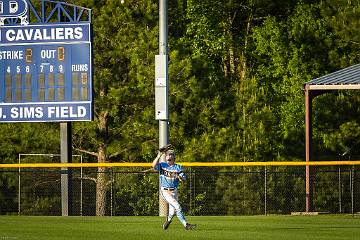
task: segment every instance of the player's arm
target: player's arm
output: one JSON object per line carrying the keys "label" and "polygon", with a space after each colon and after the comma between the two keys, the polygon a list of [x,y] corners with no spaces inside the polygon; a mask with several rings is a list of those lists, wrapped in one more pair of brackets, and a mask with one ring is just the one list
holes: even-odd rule
{"label": "player's arm", "polygon": [[186,176],[183,172],[182,170],[177,173],[177,178],[182,182],[186,181]]}
{"label": "player's arm", "polygon": [[163,153],[159,151],[155,159],[153,160],[152,165],[152,166],[155,170],[157,165],[158,164],[160,159],[163,154]]}

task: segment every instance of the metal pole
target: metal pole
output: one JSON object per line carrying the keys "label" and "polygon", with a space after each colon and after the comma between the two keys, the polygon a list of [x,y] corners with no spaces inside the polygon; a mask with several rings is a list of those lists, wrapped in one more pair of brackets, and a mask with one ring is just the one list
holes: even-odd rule
{"label": "metal pole", "polygon": [[[167,56],[168,54],[168,27],[167,0],[159,0],[159,55],[163,55]],[[169,120],[159,120],[159,147],[165,146],[165,145],[169,143],[169,128],[168,126]],[[167,65],[166,63],[164,72],[167,74],[168,72],[168,63]],[[165,84],[168,85],[168,83]],[[165,94],[168,95],[168,93]]]}
{"label": "metal pole", "polygon": [[265,165],[264,176],[264,192],[265,190],[264,195],[265,195],[264,198],[264,210],[265,208],[264,213],[266,217],[267,213],[267,168]]}
{"label": "metal pole", "polygon": [[192,216],[192,204],[193,198],[192,183],[192,177],[191,166],[189,169],[189,181],[190,197],[190,203],[189,205],[190,211],[189,211]]}
{"label": "metal pole", "polygon": [[[21,213],[21,169],[19,166],[18,173],[18,215],[22,214]],[[19,154],[19,156],[18,163],[21,164],[21,154]]]}
{"label": "metal pole", "polygon": [[[167,9],[168,7],[167,0],[159,0],[159,55],[168,55],[168,13]],[[169,137],[168,120],[159,120],[159,147],[164,146],[169,143]],[[168,205],[164,199],[163,199],[159,193],[159,216],[167,216],[168,210]],[[165,72],[168,73],[168,65],[166,64],[165,68]],[[168,109],[168,106],[165,107]],[[168,93],[165,94],[168,95]],[[160,160],[163,161],[163,159]]]}
{"label": "metal pole", "polygon": [[[313,98],[307,85],[306,85],[304,91],[305,89],[305,156],[306,162],[310,162],[312,157],[312,98]],[[305,184],[306,200],[305,198],[306,204],[306,212],[308,212],[312,211],[313,190],[312,181],[312,170],[309,165],[305,166],[306,175]]]}
{"label": "metal pole", "polygon": [[341,167],[339,167],[338,172],[338,190],[339,194],[338,192],[339,206],[339,213],[342,213],[342,194],[341,179]]}
{"label": "metal pole", "polygon": [[[62,212],[62,216],[69,216],[71,213],[71,207],[72,209],[71,202],[71,189],[72,191],[71,182],[71,170],[68,170],[68,168],[61,168],[61,194]],[[71,128],[71,124],[70,122],[66,122],[64,123],[60,123],[60,128],[61,150],[61,163],[71,163],[72,161],[72,149]]]}
{"label": "metal pole", "polygon": [[110,215],[113,216],[113,178],[114,180],[113,175],[113,170],[111,167],[111,192],[110,196],[111,194],[110,201],[111,204],[110,205]]}
{"label": "metal pole", "polygon": [[[81,166],[80,171],[80,216],[82,216],[83,212],[83,169]],[[82,164],[83,163],[83,159],[81,154],[80,156],[80,160]]]}
{"label": "metal pole", "polygon": [[[193,177],[193,191],[194,197],[192,198],[196,199],[196,170],[194,169],[192,173]],[[196,209],[196,202],[194,199],[193,208],[194,209]]]}
{"label": "metal pole", "polygon": [[351,207],[352,215],[354,215],[354,166],[352,166],[350,172],[351,173],[350,180],[351,196]]}

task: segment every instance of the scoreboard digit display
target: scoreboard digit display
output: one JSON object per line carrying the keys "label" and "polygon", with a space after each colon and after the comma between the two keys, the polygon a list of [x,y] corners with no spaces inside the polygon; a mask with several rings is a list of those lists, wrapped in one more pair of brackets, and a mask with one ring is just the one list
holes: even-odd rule
{"label": "scoreboard digit display", "polygon": [[89,121],[93,119],[92,73],[90,23],[84,23],[72,24],[65,23],[61,24],[38,25],[16,26],[0,26],[0,122],[18,122]]}

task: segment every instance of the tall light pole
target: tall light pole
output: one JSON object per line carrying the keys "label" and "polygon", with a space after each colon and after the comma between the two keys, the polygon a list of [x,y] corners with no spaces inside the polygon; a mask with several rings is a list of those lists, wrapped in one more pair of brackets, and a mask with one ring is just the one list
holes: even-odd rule
{"label": "tall light pole", "polygon": [[[159,148],[164,146],[169,143],[169,124],[168,101],[168,27],[167,0],[159,0],[159,55],[155,55],[155,119],[159,121]],[[168,211],[168,205],[159,193],[159,216],[166,216]],[[160,161],[164,161],[163,157]]]}

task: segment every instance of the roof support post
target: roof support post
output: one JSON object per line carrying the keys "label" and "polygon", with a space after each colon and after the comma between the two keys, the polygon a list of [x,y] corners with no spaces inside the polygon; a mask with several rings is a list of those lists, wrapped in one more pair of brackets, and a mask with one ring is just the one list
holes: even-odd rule
{"label": "roof support post", "polygon": [[[313,154],[312,153],[312,101],[313,97],[308,87],[308,85],[305,85],[304,89],[305,93],[305,156],[306,162],[310,162],[311,159]],[[307,165],[306,168],[306,184],[305,182],[306,188],[306,212],[308,212],[312,211],[312,203],[313,195],[312,178],[311,169],[309,165]]]}
{"label": "roof support post", "polygon": [[[306,162],[310,162],[310,160],[312,156],[312,98],[309,90],[306,85],[304,91],[305,89],[305,158]],[[307,165],[305,166],[306,170],[306,177],[305,181],[306,195],[306,212],[310,212],[312,209],[312,183],[311,178],[310,167],[311,166]]]}
{"label": "roof support post", "polygon": [[[328,92],[333,92],[330,90],[313,90],[309,84],[304,84],[303,88],[305,95],[305,158],[306,162],[310,162],[313,158],[313,134],[312,121],[313,117],[312,110],[312,102],[314,98],[318,96]],[[305,182],[306,192],[306,212],[310,212],[313,211],[313,182],[314,168],[307,165],[306,168],[306,178]]]}

